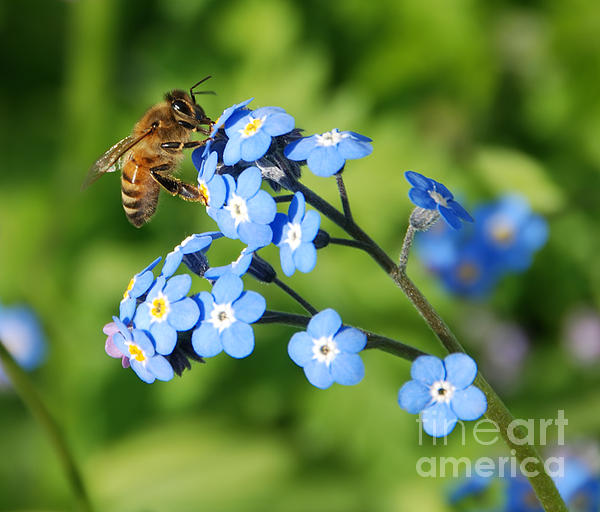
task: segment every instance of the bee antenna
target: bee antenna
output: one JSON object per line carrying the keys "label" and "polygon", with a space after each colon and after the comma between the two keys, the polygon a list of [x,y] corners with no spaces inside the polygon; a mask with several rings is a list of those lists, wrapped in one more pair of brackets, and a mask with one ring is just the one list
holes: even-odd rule
{"label": "bee antenna", "polygon": [[208,75],[193,85],[190,89],[190,96],[195,103],[195,94],[202,94],[202,92],[194,93],[194,89],[212,77],[211,75]]}

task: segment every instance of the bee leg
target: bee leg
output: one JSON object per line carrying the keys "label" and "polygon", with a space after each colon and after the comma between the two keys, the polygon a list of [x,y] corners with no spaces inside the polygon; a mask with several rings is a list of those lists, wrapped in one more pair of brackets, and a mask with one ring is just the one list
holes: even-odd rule
{"label": "bee leg", "polygon": [[198,147],[204,145],[209,139],[199,141],[181,142],[165,142],[161,144],[161,148],[169,150],[175,150],[179,151],[183,149],[192,148]]}
{"label": "bee leg", "polygon": [[158,166],[150,169],[150,172],[153,178],[167,191],[173,196],[177,196],[187,201],[199,202],[206,206],[207,203],[207,197],[202,192],[199,186],[189,184],[164,173],[164,171],[168,170],[170,166]]}

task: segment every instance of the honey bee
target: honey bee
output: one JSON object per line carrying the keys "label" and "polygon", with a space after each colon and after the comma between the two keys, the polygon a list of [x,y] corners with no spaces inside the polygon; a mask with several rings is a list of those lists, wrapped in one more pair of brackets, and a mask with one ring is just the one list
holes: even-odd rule
{"label": "honey bee", "polygon": [[132,133],[107,150],[91,167],[82,186],[82,190],[108,172],[121,171],[121,195],[123,208],[130,223],[139,228],[149,220],[155,212],[161,187],[173,195],[188,201],[196,201],[206,205],[207,200],[197,185],[188,184],[172,176],[183,157],[183,149],[201,146],[209,139],[190,141],[190,135],[194,131],[208,136],[212,122],[196,102],[194,89],[211,76],[200,81],[190,88],[189,93],[179,90],[174,90],[166,93],[164,101],[152,106],[134,126]]}

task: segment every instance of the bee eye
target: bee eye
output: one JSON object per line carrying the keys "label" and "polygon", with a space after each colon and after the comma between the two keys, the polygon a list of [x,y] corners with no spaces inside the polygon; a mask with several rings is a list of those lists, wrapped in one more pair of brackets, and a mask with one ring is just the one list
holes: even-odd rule
{"label": "bee eye", "polygon": [[171,105],[174,110],[182,114],[189,116],[193,116],[192,112],[189,107],[187,103],[181,100],[174,100]]}

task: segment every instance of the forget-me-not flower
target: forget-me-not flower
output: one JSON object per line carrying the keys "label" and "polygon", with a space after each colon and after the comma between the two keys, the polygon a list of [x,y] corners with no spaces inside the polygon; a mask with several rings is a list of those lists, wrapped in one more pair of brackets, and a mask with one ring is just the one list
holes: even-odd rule
{"label": "forget-me-not flower", "polygon": [[461,353],[452,353],[443,360],[433,356],[419,356],[413,363],[411,367],[411,375],[413,379],[403,385],[398,394],[398,402],[400,407],[414,414],[421,413],[422,424],[425,432],[434,437],[440,437],[448,435],[454,428],[458,420],[475,420],[482,416],[487,409],[487,401],[483,392],[472,384],[477,374],[477,366],[474,360],[465,354]]}
{"label": "forget-me-not flower", "polygon": [[119,306],[120,313],[120,317],[123,322],[128,323],[133,319],[138,299],[148,292],[155,279],[152,270],[160,261],[162,257],[158,257],[145,268],[134,276],[130,281],[124,293]]}
{"label": "forget-me-not flower", "polygon": [[185,273],[167,279],[163,276],[159,276],[147,296],[145,301],[138,306],[134,319],[134,327],[149,331],[154,341],[156,350],[159,354],[166,355],[170,354],[175,347],[177,340],[177,331],[185,331],[194,327],[199,319],[200,315],[199,307],[194,300],[186,296],[191,287],[191,277]]}
{"label": "forget-me-not flower", "polygon": [[299,161],[306,160],[308,168],[316,175],[322,177],[328,177],[337,173],[344,165],[346,160],[362,158],[369,155],[372,151],[371,139],[360,134],[350,131],[341,131],[334,129],[329,132],[314,135],[296,140],[287,145],[284,151],[285,156],[290,160]]}
{"label": "forget-me-not flower", "polygon": [[297,269],[305,273],[313,270],[316,264],[317,252],[313,242],[318,232],[320,225],[320,215],[314,210],[306,211],[305,198],[301,192],[296,192],[289,206],[288,215],[278,213],[272,225],[273,231],[273,243],[279,247],[281,264],[283,271],[287,276],[291,276]]}
{"label": "forget-me-not flower", "polygon": [[219,232],[204,232],[206,233],[194,234],[189,236],[178,245],[166,256],[161,275],[168,278],[176,272],[182,261],[186,264],[191,271],[199,275],[203,275],[204,271],[208,268],[208,263],[205,255],[214,240],[220,238],[224,235]]}
{"label": "forget-me-not flower", "polygon": [[430,210],[437,210],[451,227],[458,229],[462,226],[461,220],[464,221],[473,222],[473,219],[467,211],[455,200],[453,194],[442,184],[413,171],[406,171],[405,176],[408,182],[413,186],[409,191],[409,198],[416,206]]}
{"label": "forget-me-not flower", "polygon": [[218,158],[218,153],[215,151],[211,151],[207,154],[203,154],[204,148],[197,148],[192,154],[192,160],[198,172],[198,185],[207,207],[220,208],[224,203],[226,196],[226,185],[223,176],[216,173]]}
{"label": "forget-me-not flower", "polygon": [[363,332],[351,327],[343,327],[341,318],[337,312],[332,309],[325,309],[313,317],[308,324],[306,331],[295,333],[290,340],[288,347],[288,353],[293,362],[302,367],[309,382],[318,388],[325,389],[331,386],[335,382],[345,385],[354,385],[361,381],[364,375],[364,365],[358,353],[365,348],[367,340],[366,336]]}
{"label": "forget-me-not flower", "polygon": [[211,293],[203,291],[198,294],[197,298],[203,310],[203,318],[201,324],[192,332],[192,344],[195,352],[202,357],[214,357],[222,351],[235,358],[244,358],[251,354],[254,348],[254,332],[250,324],[261,318],[266,308],[266,301],[259,293],[252,291],[244,291],[242,279],[232,273],[227,273],[218,278],[213,287]]}

